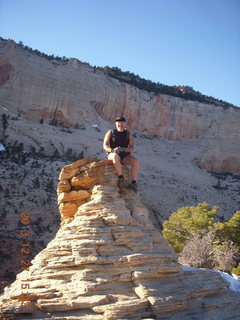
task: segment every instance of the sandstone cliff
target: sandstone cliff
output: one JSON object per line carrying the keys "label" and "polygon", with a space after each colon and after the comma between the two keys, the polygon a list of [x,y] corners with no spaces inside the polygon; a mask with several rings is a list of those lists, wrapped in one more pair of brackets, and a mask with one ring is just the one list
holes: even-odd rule
{"label": "sandstone cliff", "polygon": [[211,105],[160,94],[150,93],[115,79],[75,59],[70,59],[64,62],[54,60],[50,61],[34,53],[21,48],[11,41],[0,40],[0,103],[11,111],[23,114],[29,119],[37,121],[41,119],[54,119],[66,125],[73,126],[85,121],[92,123],[98,122],[99,115],[106,120],[113,122],[116,115],[121,114],[127,116],[129,128],[155,136],[170,140],[183,140],[196,139],[202,142],[196,159],[196,164],[201,168],[217,172],[227,172],[240,175],[240,110],[231,107],[225,110],[222,106]]}
{"label": "sandstone cliff", "polygon": [[[102,150],[102,141],[105,132],[113,127],[112,122],[117,113],[125,113],[129,120],[130,128],[135,137],[135,154],[140,162],[139,189],[144,202],[150,210],[150,218],[157,225],[180,207],[196,205],[200,202],[207,202],[211,205],[220,207],[218,219],[229,219],[240,206],[239,192],[240,184],[240,176],[210,173],[198,167],[214,171],[238,173],[239,153],[239,112],[232,108],[227,109],[217,106],[189,101],[164,95],[158,95],[146,92],[112,78],[93,68],[74,59],[67,61],[50,60],[35,53],[19,47],[13,42],[0,39],[0,120],[4,114],[9,119],[4,145],[8,151],[0,153],[0,220],[1,226],[0,235],[2,243],[0,279],[13,280],[16,273],[21,269],[16,254],[20,242],[18,230],[20,212],[30,212],[32,221],[32,257],[43,248],[55,235],[59,220],[57,210],[55,189],[60,168],[84,156],[105,159],[106,155]],[[76,128],[55,127],[49,124],[50,119],[71,126],[77,124]],[[74,208],[76,204],[62,204],[60,210],[69,210],[70,206]],[[91,124],[98,124],[98,131]],[[0,124],[0,136],[3,131]]]}
{"label": "sandstone cliff", "polygon": [[[117,177],[112,163],[106,160],[100,161],[88,158],[76,162],[63,168],[60,175],[58,190],[58,200],[62,223],[56,237],[32,260],[32,265],[28,270],[27,236],[23,237],[25,245],[21,257],[25,270],[17,276],[17,280],[11,286],[7,287],[0,299],[1,313],[2,319],[53,319],[57,320],[132,319],[160,319],[183,320],[201,319],[224,320],[237,319],[240,312],[240,295],[228,289],[228,285],[217,273],[205,270],[193,271],[184,271],[178,263],[176,255],[161,234],[150,222],[147,208],[140,202],[140,196],[127,188],[119,189],[117,185]],[[126,186],[130,178],[128,170],[124,167],[124,173],[127,178]],[[32,223],[24,218],[23,226]]]}

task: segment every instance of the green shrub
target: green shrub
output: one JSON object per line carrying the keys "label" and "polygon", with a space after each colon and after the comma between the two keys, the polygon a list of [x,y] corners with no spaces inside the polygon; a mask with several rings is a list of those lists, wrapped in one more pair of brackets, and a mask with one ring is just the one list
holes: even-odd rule
{"label": "green shrub", "polygon": [[186,264],[197,267],[206,267],[219,269],[227,272],[229,271],[238,274],[240,273],[240,231],[240,211],[236,212],[229,221],[219,223],[214,219],[219,207],[211,207],[206,203],[201,203],[194,207],[185,207],[178,210],[171,215],[168,221],[163,222],[163,235],[169,242],[179,255],[180,263]]}
{"label": "green shrub", "polygon": [[217,212],[219,208],[217,207],[211,207],[206,203],[201,203],[194,207],[185,207],[178,210],[170,216],[169,220],[163,223],[163,235],[169,242],[176,252],[181,252],[183,249],[186,243],[193,235],[197,234],[204,235],[213,230],[216,223],[214,217]]}
{"label": "green shrub", "polygon": [[236,275],[240,276],[240,264],[237,264],[239,265],[235,268],[234,268],[231,270],[232,274],[236,274]]}
{"label": "green shrub", "polygon": [[227,239],[231,241],[235,244],[240,247],[240,211],[237,211],[230,219],[229,221],[222,223],[217,223],[216,225],[217,237],[220,242],[224,241]]}

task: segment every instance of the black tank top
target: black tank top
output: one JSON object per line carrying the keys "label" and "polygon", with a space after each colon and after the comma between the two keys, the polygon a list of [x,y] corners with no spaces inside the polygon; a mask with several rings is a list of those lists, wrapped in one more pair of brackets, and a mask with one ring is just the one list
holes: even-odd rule
{"label": "black tank top", "polygon": [[129,144],[129,132],[127,132],[127,130],[122,131],[124,132],[120,132],[116,129],[111,132],[110,147],[113,149],[119,146],[119,147],[123,147],[127,148]]}
{"label": "black tank top", "polygon": [[[112,130],[111,135],[110,144],[110,148],[113,149],[117,147],[123,147],[127,148],[129,145],[129,132],[126,130],[122,131],[124,132],[119,132],[117,129],[113,129],[115,130]],[[120,152],[120,157],[122,158],[131,153],[128,152]]]}

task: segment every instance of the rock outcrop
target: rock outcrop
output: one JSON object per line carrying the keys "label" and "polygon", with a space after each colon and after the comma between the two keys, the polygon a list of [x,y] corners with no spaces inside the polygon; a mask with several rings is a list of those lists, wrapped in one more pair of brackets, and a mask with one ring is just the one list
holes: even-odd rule
{"label": "rock outcrop", "polygon": [[200,168],[217,172],[227,172],[240,175],[240,110],[231,107],[227,109],[223,107],[145,91],[113,78],[94,68],[75,59],[71,59],[63,62],[55,60],[50,61],[34,53],[21,48],[11,41],[0,40],[0,103],[11,111],[23,114],[29,119],[36,121],[41,119],[56,120],[60,123],[70,126],[78,125],[85,121],[96,124],[99,116],[108,121],[114,122],[116,115],[126,115],[130,129],[147,133],[153,136],[171,140],[198,139],[202,140],[202,147],[197,158],[197,163]]}
{"label": "rock outcrop", "polygon": [[[0,300],[2,319],[43,319],[68,320],[81,319],[85,320],[116,319],[181,319],[188,320],[197,319],[236,320],[240,313],[240,295],[229,290],[228,285],[218,274],[209,270],[184,271],[177,261],[177,256],[158,230],[153,226],[148,217],[148,211],[141,201],[139,195],[127,188],[118,189],[117,178],[111,161],[87,158],[62,168],[58,189],[58,199],[62,222],[55,238],[37,255],[28,269],[27,251],[29,247],[26,241],[22,255],[24,271],[18,275],[16,281],[6,289]],[[124,168],[126,179],[126,187],[130,179],[128,169]]]}

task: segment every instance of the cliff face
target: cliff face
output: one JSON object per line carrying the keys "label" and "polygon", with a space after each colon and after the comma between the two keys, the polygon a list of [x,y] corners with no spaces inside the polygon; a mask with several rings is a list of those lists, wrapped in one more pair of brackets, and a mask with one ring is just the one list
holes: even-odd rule
{"label": "cliff face", "polygon": [[1,72],[0,85],[0,103],[14,112],[22,113],[29,119],[36,121],[42,119],[54,119],[66,125],[72,126],[83,121],[96,124],[99,116],[112,123],[117,115],[125,115],[128,120],[129,129],[147,133],[153,136],[171,140],[196,139],[201,140],[202,147],[197,158],[197,164],[201,168],[217,172],[228,172],[240,175],[240,111],[235,108],[224,109],[223,107],[186,100],[166,95],[150,93],[114,79],[95,69],[74,59],[70,59],[68,62],[50,61],[26,50],[20,48],[12,42],[0,40],[0,68]]}
{"label": "cliff face", "polygon": [[[61,171],[58,189],[58,199],[62,220],[62,224],[55,238],[35,257],[30,268],[27,267],[27,251],[29,247],[25,244],[21,259],[25,262],[24,271],[17,276],[17,280],[10,286],[5,289],[5,293],[1,296],[0,303],[2,317],[21,319],[81,319],[85,320],[122,319],[188,319],[235,319],[239,313],[239,294],[230,291],[226,282],[216,273],[209,271],[184,271],[178,263],[176,255],[158,230],[153,226],[148,217],[148,211],[141,202],[139,195],[126,188],[118,189],[114,166],[107,160],[83,159],[65,167]],[[130,177],[128,170],[124,168],[127,182]],[[27,225],[27,218],[23,218],[24,225]]]}

